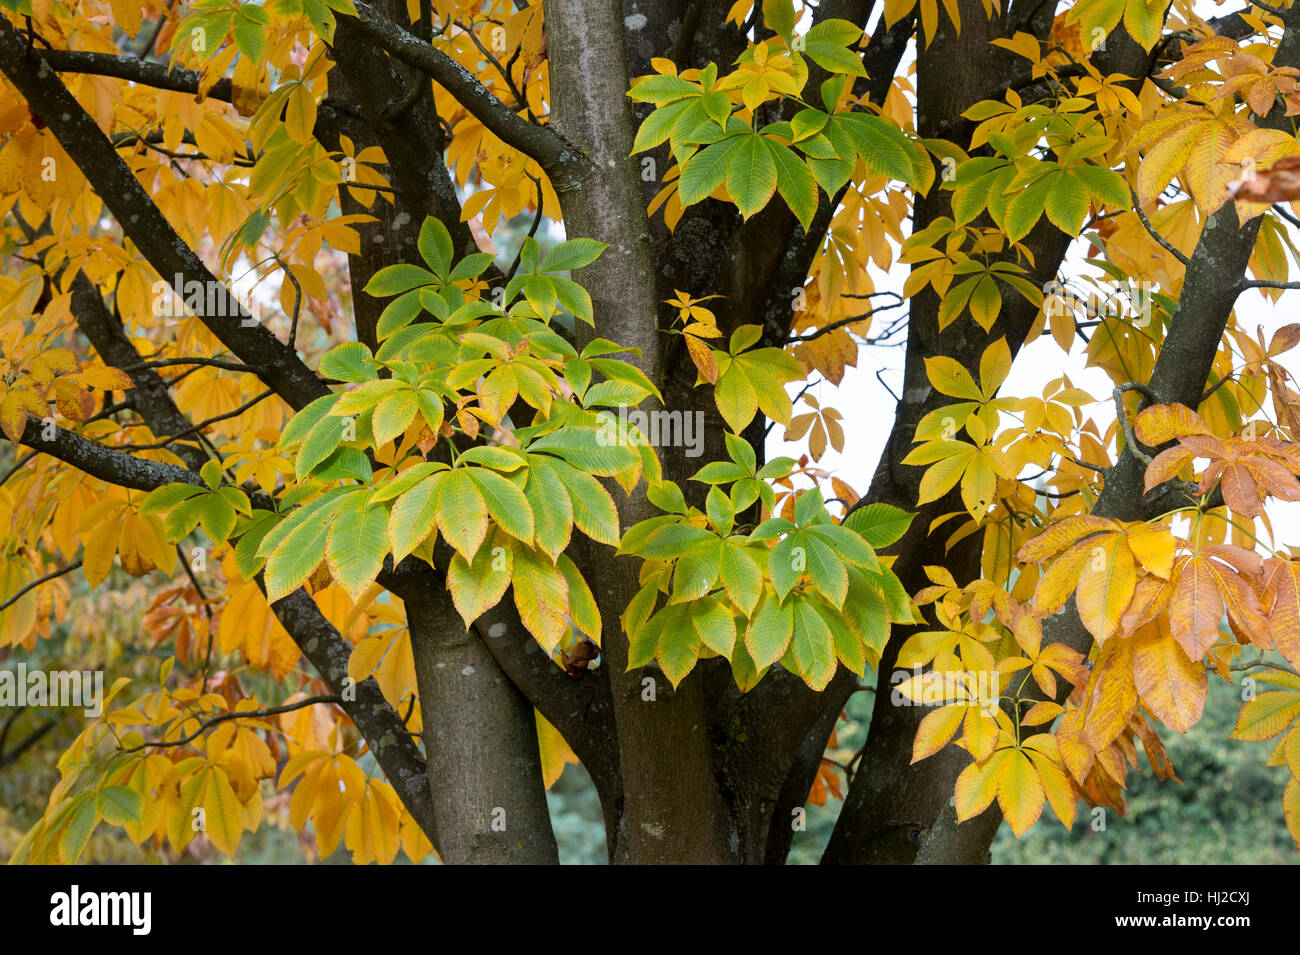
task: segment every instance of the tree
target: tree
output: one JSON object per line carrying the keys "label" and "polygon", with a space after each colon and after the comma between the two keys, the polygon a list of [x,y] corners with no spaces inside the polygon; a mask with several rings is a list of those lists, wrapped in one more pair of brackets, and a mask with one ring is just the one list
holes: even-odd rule
{"label": "tree", "polygon": [[[1069,827],[1080,803],[1123,811],[1123,785],[1141,747],[1157,776],[1174,777],[1157,728],[1183,733],[1199,719],[1209,678],[1245,677],[1237,738],[1280,739],[1268,763],[1290,769],[1283,812],[1300,843],[1300,560],[1272,541],[1263,504],[1300,499],[1300,400],[1279,357],[1300,340],[1300,324],[1254,338],[1233,314],[1243,294],[1277,299],[1293,287],[1300,10],[1258,4],[1206,21],[1189,2],[966,0],[659,2],[199,1],[188,5],[4,0],[0,177],[5,229],[0,425],[15,451],[0,494],[11,528],[0,566],[0,645],[32,651],[65,635],[70,605],[142,577],[151,597],[132,655],[106,659],[112,687],[58,762],[62,777],[14,858],[70,862],[100,825],[178,853],[199,833],[228,855],[286,793],[291,825],[363,862],[438,854],[447,862],[556,861],[544,790],[568,762],[581,761],[597,787],[613,862],[783,862],[811,789],[848,783],[826,862],[980,862],[1004,818],[1018,836],[1050,810]],[[903,388],[881,464],[861,492],[816,462],[846,439],[841,415],[807,393],[901,334],[906,350]],[[1061,377],[1037,398],[999,392],[1022,348],[1044,335],[1111,376],[1114,392],[1092,396]],[[823,758],[849,697],[875,691],[869,739],[849,768]],[[777,424],[810,455],[768,460],[764,439]]]}

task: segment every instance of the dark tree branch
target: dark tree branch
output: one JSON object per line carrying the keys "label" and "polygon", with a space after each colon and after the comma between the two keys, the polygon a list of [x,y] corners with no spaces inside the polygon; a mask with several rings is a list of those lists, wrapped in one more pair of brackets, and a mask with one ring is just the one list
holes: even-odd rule
{"label": "dark tree branch", "polygon": [[418,38],[382,16],[367,3],[357,2],[357,26],[375,43],[394,57],[421,70],[442,86],[473,115],[504,142],[539,162],[559,194],[575,189],[579,182],[580,164],[578,151],[551,127],[532,124],[494,96],[479,80],[452,57]]}
{"label": "dark tree branch", "polygon": [[[165,748],[186,745],[201,736],[212,727],[231,720],[249,718],[261,718],[291,712],[310,706],[322,704],[342,704],[342,697],[335,695],[317,695],[294,703],[258,709],[228,712],[201,722],[199,728],[187,735],[176,740],[168,740],[148,741],[137,746],[121,749],[123,753],[137,752],[150,748]],[[180,717],[182,724],[194,718],[193,716]]]}

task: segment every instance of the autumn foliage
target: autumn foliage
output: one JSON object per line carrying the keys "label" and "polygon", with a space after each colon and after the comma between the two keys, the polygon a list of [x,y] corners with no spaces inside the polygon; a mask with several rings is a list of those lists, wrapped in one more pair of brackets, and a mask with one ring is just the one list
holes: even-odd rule
{"label": "autumn foliage", "polygon": [[[1300,396],[1287,366],[1300,324],[1252,331],[1237,309],[1294,289],[1300,8],[1257,5],[1210,22],[1188,1],[1080,0],[1070,5],[920,0],[854,3],[739,0],[727,10],[655,4],[639,27],[587,0],[375,3],[329,0],[155,2],[4,0],[0,35],[0,195],[5,273],[0,282],[0,525],[0,657],[79,667],[59,643],[96,594],[147,584],[130,645],[94,657],[109,675],[106,698],[63,752],[44,813],[13,848],[16,862],[73,862],[107,829],[171,858],[209,846],[236,859],[246,834],[273,824],[308,834],[321,857],[346,848],[353,861],[555,861],[544,791],[576,761],[593,777],[614,861],[782,861],[800,807],[843,800],[828,861],[976,861],[1004,818],[1018,837],[1050,812],[1069,829],[1081,803],[1122,812],[1130,772],[1178,780],[1162,740],[1199,722],[1212,678],[1243,683],[1236,739],[1277,742],[1266,761],[1290,774],[1280,812],[1300,845],[1300,550],[1273,536],[1273,502],[1300,502]],[[890,343],[907,348],[895,426],[875,476],[830,469],[870,409],[831,406],[849,367]],[[1104,372],[1112,391],[1086,391],[1062,372],[1036,395],[1007,392],[1018,357],[1029,347]],[[870,741],[849,768],[822,757],[848,698],[876,690]],[[799,459],[766,454],[767,431],[808,448]],[[588,69],[600,44],[616,47],[607,76]],[[703,457],[681,452],[697,415]]]}

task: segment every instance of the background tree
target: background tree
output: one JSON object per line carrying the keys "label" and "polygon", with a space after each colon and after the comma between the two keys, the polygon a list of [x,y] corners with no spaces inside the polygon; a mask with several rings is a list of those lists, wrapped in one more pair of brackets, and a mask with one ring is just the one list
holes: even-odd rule
{"label": "background tree", "polygon": [[[0,423],[16,454],[0,485],[9,534],[0,568],[0,644],[27,650],[64,634],[75,573],[96,589],[143,577],[152,596],[131,654],[105,653],[112,698],[68,746],[45,814],[13,853],[24,861],[74,860],[101,822],[178,853],[199,833],[229,855],[287,797],[290,824],[361,862],[438,854],[447,862],[556,861],[544,787],[578,759],[598,790],[614,862],[783,862],[811,789],[848,785],[826,862],[980,862],[1004,818],[1019,835],[1050,808],[1068,827],[1080,802],[1119,809],[1139,743],[1157,776],[1174,776],[1156,726],[1183,733],[1200,718],[1209,678],[1248,675],[1236,737],[1280,740],[1269,762],[1300,776],[1300,564],[1266,532],[1265,499],[1300,500],[1297,396],[1278,357],[1300,340],[1300,324],[1255,339],[1232,318],[1239,295],[1290,289],[1300,13],[1259,4],[1207,22],[1187,2],[858,2],[395,2],[202,0],[191,5],[9,1],[0,24],[0,186],[5,214]],[[860,347],[904,335],[904,383],[882,461],[862,493],[814,463],[845,438],[840,414],[807,395],[808,382],[839,382]],[[1044,333],[1111,375],[1113,394],[1089,395],[1061,377],[1035,398],[999,393],[1022,347]],[[874,689],[869,738],[847,770],[822,758],[846,701]],[[772,426],[809,443],[812,460],[765,459]],[[1300,784],[1291,779],[1281,808],[1300,841]],[[562,223],[567,242],[538,244],[545,221]],[[909,268],[900,288],[877,287],[896,263]],[[526,239],[502,225],[531,215]]]}

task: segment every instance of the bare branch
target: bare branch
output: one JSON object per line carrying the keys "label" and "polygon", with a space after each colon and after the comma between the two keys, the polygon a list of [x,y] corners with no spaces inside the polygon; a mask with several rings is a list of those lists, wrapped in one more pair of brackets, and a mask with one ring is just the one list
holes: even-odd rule
{"label": "bare branch", "polygon": [[[136,752],[149,748],[165,748],[185,745],[196,739],[213,726],[235,719],[264,717],[277,715],[320,704],[342,704],[342,697],[335,695],[318,695],[290,704],[258,709],[224,713],[203,722],[193,733],[174,741],[148,741],[137,746],[119,750],[124,753]],[[182,718],[183,722],[192,717]]]}

